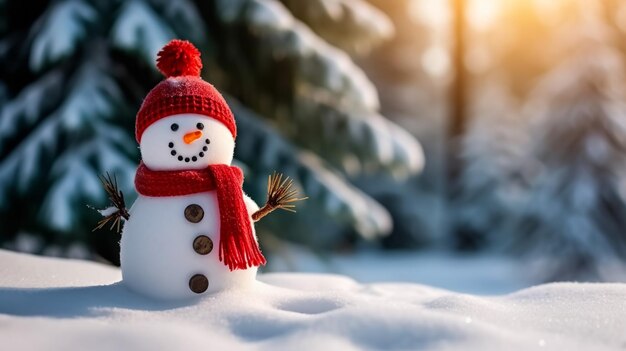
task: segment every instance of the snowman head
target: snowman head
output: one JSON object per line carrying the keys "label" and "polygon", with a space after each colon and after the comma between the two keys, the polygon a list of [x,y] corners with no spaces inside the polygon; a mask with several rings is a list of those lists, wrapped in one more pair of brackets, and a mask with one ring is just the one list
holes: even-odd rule
{"label": "snowman head", "polygon": [[169,170],[200,169],[212,164],[230,164],[232,160],[236,135],[236,127],[233,114],[223,97],[213,86],[200,78],[201,63],[199,51],[189,41],[173,40],[158,53],[157,67],[167,77],[148,93],[137,115],[136,124],[136,138],[139,144],[144,165],[153,170]]}
{"label": "snowman head", "polygon": [[234,144],[234,139],[230,132],[223,124],[208,116],[197,114],[178,114],[158,120],[152,124],[144,131],[140,144],[140,149],[143,162],[149,169],[157,170],[203,169],[212,164],[230,164],[233,158]]}

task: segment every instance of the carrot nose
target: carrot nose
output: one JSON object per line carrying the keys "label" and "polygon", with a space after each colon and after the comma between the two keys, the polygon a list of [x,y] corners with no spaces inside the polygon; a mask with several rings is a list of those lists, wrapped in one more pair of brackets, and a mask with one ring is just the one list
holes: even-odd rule
{"label": "carrot nose", "polygon": [[187,144],[191,144],[202,136],[202,132],[198,130],[196,130],[196,131],[188,133],[186,133],[183,137],[184,142]]}

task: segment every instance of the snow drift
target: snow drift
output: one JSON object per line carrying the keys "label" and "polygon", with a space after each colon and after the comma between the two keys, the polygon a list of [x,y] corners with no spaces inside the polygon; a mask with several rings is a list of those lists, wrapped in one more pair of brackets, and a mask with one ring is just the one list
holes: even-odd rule
{"label": "snow drift", "polygon": [[433,350],[529,350],[533,349],[610,350],[626,348],[626,284],[585,284],[567,283],[543,285],[502,296],[479,297],[413,284],[390,283],[362,284],[343,276],[306,274],[266,274],[260,276],[260,282],[252,289],[227,291],[196,300],[172,303],[149,300],[128,291],[120,281],[120,270],[95,263],[39,257],[0,251],[0,343],[8,350],[102,350],[121,349],[144,350],[290,350],[428,349]]}

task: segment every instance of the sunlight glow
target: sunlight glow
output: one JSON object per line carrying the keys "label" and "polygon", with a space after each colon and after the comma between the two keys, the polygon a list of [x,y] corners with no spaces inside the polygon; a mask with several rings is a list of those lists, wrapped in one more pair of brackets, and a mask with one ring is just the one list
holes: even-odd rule
{"label": "sunlight glow", "polygon": [[619,9],[615,15],[616,20],[615,20],[619,28],[622,32],[626,33],[626,6],[622,5]]}
{"label": "sunlight glow", "polygon": [[448,73],[450,69],[451,64],[449,55],[447,51],[444,47],[438,46],[432,46],[426,50],[422,56],[421,62],[424,70],[429,74],[434,77],[441,77]]}
{"label": "sunlight glow", "polygon": [[443,28],[448,26],[451,19],[450,16],[449,5],[447,1],[437,0],[414,0],[410,6],[410,10],[411,18],[417,21],[433,28]]}
{"label": "sunlight glow", "polygon": [[468,22],[471,27],[479,31],[486,30],[494,25],[501,10],[502,0],[468,0],[467,18]]}

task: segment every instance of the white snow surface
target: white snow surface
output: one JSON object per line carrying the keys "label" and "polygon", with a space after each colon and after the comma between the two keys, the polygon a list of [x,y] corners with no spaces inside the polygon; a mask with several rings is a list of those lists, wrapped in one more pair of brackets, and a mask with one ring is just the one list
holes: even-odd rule
{"label": "white snow surface", "polygon": [[131,293],[119,281],[121,276],[118,269],[91,262],[48,258],[0,251],[0,340],[4,350],[107,350],[121,349],[131,350],[363,350],[391,349],[450,350],[623,350],[626,346],[626,284],[587,284],[563,283],[538,286],[502,296],[480,297],[408,283],[383,283],[361,284],[344,276],[298,273],[260,275],[258,284],[246,290],[229,290],[199,299],[168,303],[148,299]]}
{"label": "white snow surface", "polygon": [[543,268],[534,266],[530,270],[527,262],[500,255],[461,255],[435,251],[425,252],[362,251],[351,254],[337,254],[321,257],[298,245],[287,244],[286,248],[268,259],[268,269],[273,272],[299,272],[340,274],[348,276],[362,283],[400,282],[421,284],[452,291],[476,295],[498,295],[510,293],[533,286],[540,281],[536,272]]}

